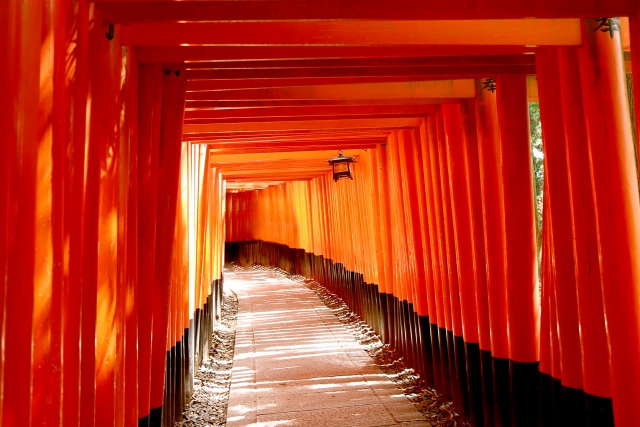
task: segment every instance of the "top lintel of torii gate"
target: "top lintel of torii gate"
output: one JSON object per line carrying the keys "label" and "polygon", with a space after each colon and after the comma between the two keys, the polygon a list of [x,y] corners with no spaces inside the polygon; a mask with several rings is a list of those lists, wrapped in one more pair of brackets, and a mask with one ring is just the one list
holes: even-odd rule
{"label": "top lintel of torii gate", "polygon": [[205,22],[134,24],[122,27],[121,40],[122,45],[141,46],[294,46],[298,45],[309,46],[435,45],[483,45],[524,46],[581,45],[581,20],[574,18],[550,19],[467,20],[461,21],[439,20],[417,21],[328,21],[244,22]]}
{"label": "top lintel of torii gate", "polygon": [[105,21],[113,23],[169,22],[190,21],[272,21],[295,20],[481,20],[539,18],[583,18],[632,16],[637,13],[637,0],[511,0],[507,1],[487,0],[267,0],[242,0],[230,1],[208,0],[161,1],[153,0],[96,0],[98,8]]}

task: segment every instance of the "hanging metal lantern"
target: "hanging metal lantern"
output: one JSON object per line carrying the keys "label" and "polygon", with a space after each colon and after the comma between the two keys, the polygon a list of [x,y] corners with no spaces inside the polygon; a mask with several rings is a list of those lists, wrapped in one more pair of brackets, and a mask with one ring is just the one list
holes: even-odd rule
{"label": "hanging metal lantern", "polygon": [[344,178],[348,178],[354,180],[350,168],[350,163],[355,163],[354,156],[344,156],[342,151],[339,151],[338,157],[327,160],[327,162],[331,164],[333,169],[333,177],[334,181]]}

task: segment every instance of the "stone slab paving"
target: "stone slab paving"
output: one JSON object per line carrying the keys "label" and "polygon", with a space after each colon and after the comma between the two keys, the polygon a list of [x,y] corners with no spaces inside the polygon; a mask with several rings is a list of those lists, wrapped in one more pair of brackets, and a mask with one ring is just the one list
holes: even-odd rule
{"label": "stone slab paving", "polygon": [[294,426],[379,427],[388,426],[427,427],[431,425],[373,362],[361,346],[314,293],[302,285],[272,271],[233,271],[227,267],[224,274],[225,285],[237,294],[239,304],[234,357],[227,416],[227,427],[250,427]]}

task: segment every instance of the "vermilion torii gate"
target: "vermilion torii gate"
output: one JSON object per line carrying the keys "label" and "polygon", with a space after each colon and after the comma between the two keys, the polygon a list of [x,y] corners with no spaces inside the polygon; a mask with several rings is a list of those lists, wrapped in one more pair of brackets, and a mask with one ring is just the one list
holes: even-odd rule
{"label": "vermilion torii gate", "polygon": [[[636,0],[536,0],[532,1],[458,0],[431,2],[408,0],[198,0],[0,1],[0,255],[0,421],[3,426],[171,426],[191,394],[192,374],[206,356],[220,301],[225,245],[228,259],[274,265],[313,277],[341,296],[414,366],[429,385],[453,400],[461,415],[475,426],[636,426],[640,417],[640,201],[632,122],[640,124],[630,113],[626,72],[640,82],[638,7]],[[539,101],[546,158],[541,267],[537,257],[528,105]],[[355,179],[332,182],[327,160],[341,150],[356,157]],[[640,100],[640,83],[632,91]]]}

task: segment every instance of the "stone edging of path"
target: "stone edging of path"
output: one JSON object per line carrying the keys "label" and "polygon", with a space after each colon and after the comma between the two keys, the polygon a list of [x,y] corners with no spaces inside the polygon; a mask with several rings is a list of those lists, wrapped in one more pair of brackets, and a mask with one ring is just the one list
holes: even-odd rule
{"label": "stone edging of path", "polygon": [[221,427],[226,425],[227,409],[233,363],[237,320],[238,302],[237,296],[230,290],[225,290],[223,294],[223,302],[220,322],[216,326],[212,338],[212,347],[210,351],[208,360],[198,369],[194,379],[194,389],[191,399],[183,413],[183,419],[175,423],[175,427]]}

